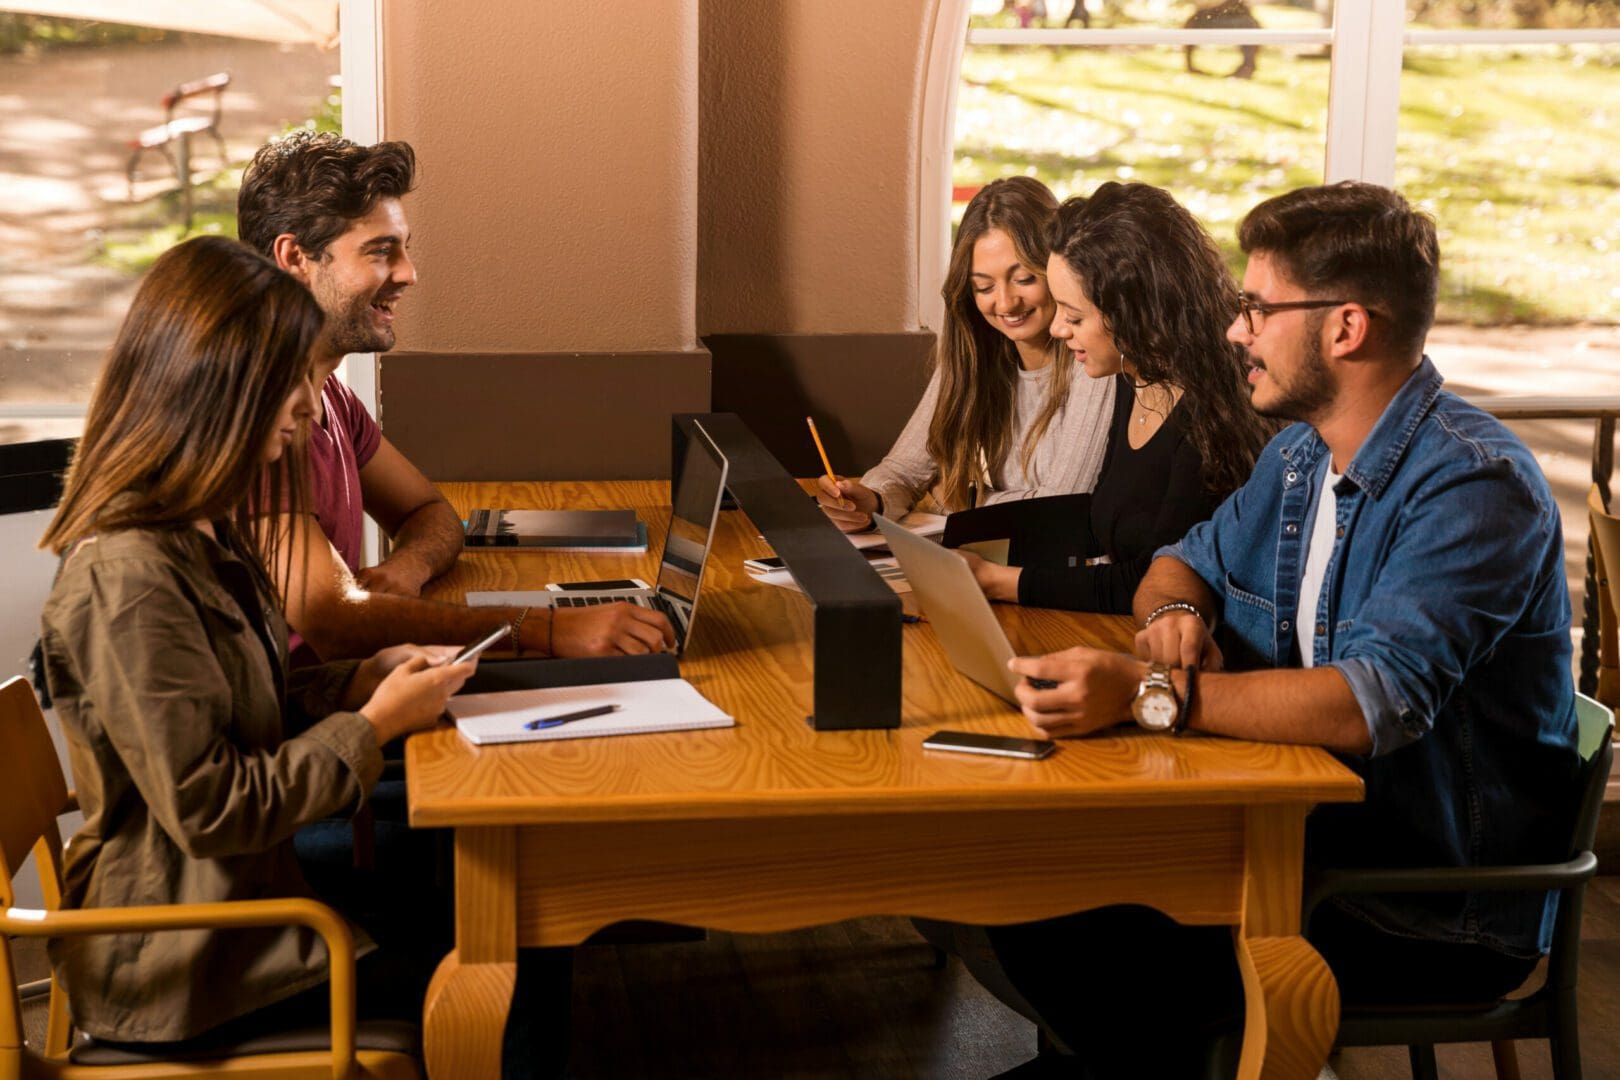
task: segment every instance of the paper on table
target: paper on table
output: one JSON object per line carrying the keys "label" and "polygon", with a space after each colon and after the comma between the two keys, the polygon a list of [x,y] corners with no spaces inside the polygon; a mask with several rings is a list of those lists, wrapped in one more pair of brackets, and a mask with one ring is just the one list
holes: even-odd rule
{"label": "paper on table", "polygon": [[[912,589],[896,559],[889,558],[869,560],[869,564],[884,582],[897,594],[910,593]],[[802,592],[801,588],[786,568],[762,573],[749,570],[749,575],[753,580],[774,586]]]}
{"label": "paper on table", "polygon": [[[936,539],[944,533],[946,517],[942,515],[913,511],[898,522],[911,531],[922,536]],[[858,549],[862,549],[883,545],[885,541],[881,533],[874,530],[870,532],[846,534],[851,543]]]}
{"label": "paper on table", "polygon": [[[579,686],[540,688],[451,697],[447,707],[461,734],[476,745],[579,738],[734,726],[735,720],[710,702],[683,678]],[[542,730],[528,731],[524,725],[530,721],[606,704],[619,704],[619,711]]]}

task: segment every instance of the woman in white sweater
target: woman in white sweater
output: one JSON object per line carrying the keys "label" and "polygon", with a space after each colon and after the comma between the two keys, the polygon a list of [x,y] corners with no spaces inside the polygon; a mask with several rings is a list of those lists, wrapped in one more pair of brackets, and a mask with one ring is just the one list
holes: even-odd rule
{"label": "woman in white sweater", "polygon": [[1058,205],[1050,190],[1034,179],[1020,176],[993,180],[968,203],[954,245],[944,287],[946,317],[935,347],[933,375],[919,404],[888,455],[859,480],[820,478],[819,501],[829,516],[845,532],[869,528],[873,512],[901,517],[929,491],[947,513],[1013,499],[1089,492],[1094,488],[1102,465],[1113,407],[1114,381],[1089,379],[1049,331],[1056,309],[1047,288],[1045,224]]}

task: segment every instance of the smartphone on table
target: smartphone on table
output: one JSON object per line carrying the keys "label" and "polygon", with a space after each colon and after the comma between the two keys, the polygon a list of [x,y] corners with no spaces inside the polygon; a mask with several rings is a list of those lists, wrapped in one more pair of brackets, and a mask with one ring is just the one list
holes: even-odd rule
{"label": "smartphone on table", "polygon": [[766,573],[786,568],[785,560],[780,557],[772,556],[744,560],[745,569],[757,573]]}
{"label": "smartphone on table", "polygon": [[928,737],[922,744],[925,749],[1031,759],[1042,759],[1055,751],[1057,745],[1049,740],[1032,739],[954,731],[941,730]]}
{"label": "smartphone on table", "polygon": [[599,592],[604,591],[617,591],[646,590],[652,588],[649,584],[639,579],[612,579],[595,581],[552,583],[546,585],[547,591],[556,592],[583,591]]}

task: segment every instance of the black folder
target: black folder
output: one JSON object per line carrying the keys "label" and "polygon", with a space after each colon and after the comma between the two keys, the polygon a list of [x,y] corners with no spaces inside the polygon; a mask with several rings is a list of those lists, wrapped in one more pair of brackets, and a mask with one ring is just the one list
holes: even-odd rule
{"label": "black folder", "polygon": [[998,503],[951,514],[947,518],[942,543],[946,548],[956,548],[968,543],[1009,540],[1008,564],[1013,566],[1072,567],[1084,565],[1086,559],[1099,555],[1090,524],[1091,494],[1081,493]]}
{"label": "black folder", "polygon": [[483,661],[476,672],[464,685],[460,693],[473,694],[525,689],[580,686],[674,678],[680,678],[676,657],[668,652],[642,655],[561,659],[520,659]]}

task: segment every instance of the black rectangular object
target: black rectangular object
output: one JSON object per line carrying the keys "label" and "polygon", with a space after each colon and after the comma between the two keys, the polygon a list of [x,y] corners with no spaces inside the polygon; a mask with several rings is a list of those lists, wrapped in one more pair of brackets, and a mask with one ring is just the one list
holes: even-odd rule
{"label": "black rectangular object", "polygon": [[692,423],[698,423],[728,459],[727,489],[793,575],[813,608],[813,713],[809,719],[817,731],[899,727],[901,710],[902,608],[898,597],[735,413],[678,414],[673,418],[672,475],[679,475]]}

